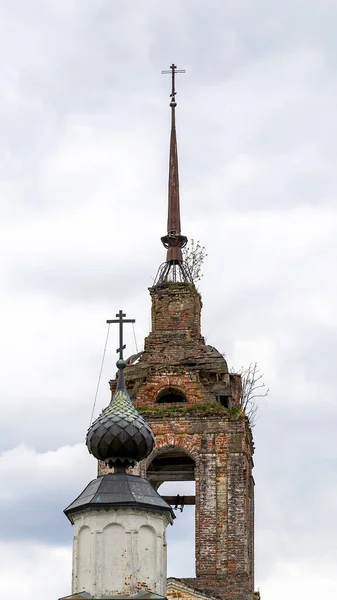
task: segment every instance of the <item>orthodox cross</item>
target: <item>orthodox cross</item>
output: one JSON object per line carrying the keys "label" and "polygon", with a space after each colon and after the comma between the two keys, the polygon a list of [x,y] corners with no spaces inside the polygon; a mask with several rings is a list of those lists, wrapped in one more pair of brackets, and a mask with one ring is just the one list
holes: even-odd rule
{"label": "orthodox cross", "polygon": [[171,99],[171,105],[170,103],[171,108],[176,106],[175,98],[177,91],[176,93],[175,86],[175,74],[178,73],[184,73],[187,71],[183,70],[178,70],[175,64],[172,63],[169,70],[164,70],[160,72],[163,74],[171,74],[172,78],[172,91],[170,95]]}
{"label": "orthodox cross", "polygon": [[123,360],[123,351],[126,347],[126,346],[123,342],[123,324],[126,323],[134,323],[136,319],[125,319],[123,318],[127,316],[126,315],[121,309],[116,315],[117,319],[113,320],[107,320],[108,325],[109,324],[114,323],[119,323],[119,348],[115,351],[118,353],[119,351],[119,358]]}

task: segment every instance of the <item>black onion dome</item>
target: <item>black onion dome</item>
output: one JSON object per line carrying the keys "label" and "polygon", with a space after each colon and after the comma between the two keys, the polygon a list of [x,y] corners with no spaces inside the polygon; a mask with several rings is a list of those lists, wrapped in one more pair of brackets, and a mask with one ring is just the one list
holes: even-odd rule
{"label": "black onion dome", "polygon": [[111,467],[115,465],[131,466],[148,456],[154,447],[155,441],[153,432],[150,426],[134,407],[126,390],[123,370],[126,365],[125,361],[119,360],[116,365],[120,369],[116,391],[109,405],[100,415],[89,428],[86,438],[86,444],[90,453],[96,458],[107,463]]}

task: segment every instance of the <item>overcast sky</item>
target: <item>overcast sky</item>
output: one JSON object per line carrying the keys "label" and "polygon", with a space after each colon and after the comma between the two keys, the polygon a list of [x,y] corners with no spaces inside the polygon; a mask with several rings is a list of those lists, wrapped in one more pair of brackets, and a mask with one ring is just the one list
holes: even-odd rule
{"label": "overcast sky", "polygon": [[[187,73],[178,77],[177,116],[183,233],[205,245],[208,252],[201,288],[203,299],[203,332],[208,342],[224,352],[231,368],[258,361],[271,392],[260,404],[255,436],[256,524],[256,584],[264,600],[333,597],[337,588],[336,373],[337,338],[336,229],[337,48],[336,37],[337,3],[333,0],[286,0],[280,3],[263,0],[172,0],[168,3],[152,0],[0,0],[0,203],[1,366],[0,475],[1,538],[0,545],[0,600],[7,600],[15,592],[24,600],[54,600],[70,592],[72,529],[62,511],[96,474],[96,462],[87,452],[83,440],[90,418],[106,332],[106,320],[121,308],[136,319],[136,347],[141,348],[150,326],[149,287],[165,254],[159,240],[165,232],[169,126],[169,78],[159,74],[174,62]],[[193,576],[192,511],[180,515],[170,533],[169,575]],[[117,332],[112,330],[95,415],[109,402],[108,380],[115,375]],[[128,353],[136,352],[132,331],[127,332]]]}

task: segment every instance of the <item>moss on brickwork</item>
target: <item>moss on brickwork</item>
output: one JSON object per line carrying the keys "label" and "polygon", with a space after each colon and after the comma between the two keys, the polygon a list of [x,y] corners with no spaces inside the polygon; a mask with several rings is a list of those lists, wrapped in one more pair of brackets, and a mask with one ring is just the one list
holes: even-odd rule
{"label": "moss on brickwork", "polygon": [[244,416],[243,412],[237,408],[230,409],[225,407],[214,401],[215,402],[186,404],[165,404],[141,407],[137,405],[137,409],[139,413],[146,417],[164,416],[168,414],[172,416],[179,416],[202,413],[204,415],[220,414],[229,418],[236,418]]}
{"label": "moss on brickwork", "polygon": [[180,293],[185,290],[190,290],[197,293],[200,297],[199,291],[198,293],[196,286],[193,283],[187,282],[182,283],[178,282],[168,282],[160,286],[156,286],[156,289],[165,289],[169,291],[170,291],[174,290],[179,292]]}

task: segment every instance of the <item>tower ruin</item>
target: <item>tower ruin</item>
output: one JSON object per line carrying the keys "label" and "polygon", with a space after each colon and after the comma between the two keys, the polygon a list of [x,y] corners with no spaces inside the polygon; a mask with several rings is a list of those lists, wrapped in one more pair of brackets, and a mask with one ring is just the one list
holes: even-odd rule
{"label": "tower ruin", "polygon": [[[168,598],[221,598],[225,600],[252,600],[254,596],[254,482],[252,474],[254,445],[249,421],[241,407],[241,376],[229,372],[225,357],[212,346],[206,344],[201,332],[201,297],[183,260],[182,249],[188,239],[181,234],[178,166],[176,131],[175,66],[172,64],[171,127],[169,162],[168,223],[167,234],[161,238],[167,251],[166,262],[160,266],[154,285],[150,289],[152,305],[152,327],[144,345],[144,351],[128,359],[125,374],[127,390],[136,408],[150,424],[155,436],[155,447],[149,456],[140,462],[135,472],[148,480],[157,491],[165,481],[195,481],[195,495],[185,499],[186,503],[195,505],[195,554],[196,578],[169,578],[167,592]],[[107,473],[107,465],[99,462],[99,475]],[[116,388],[116,379],[110,382],[112,395]],[[166,497],[168,503],[174,505],[177,499]]]}

